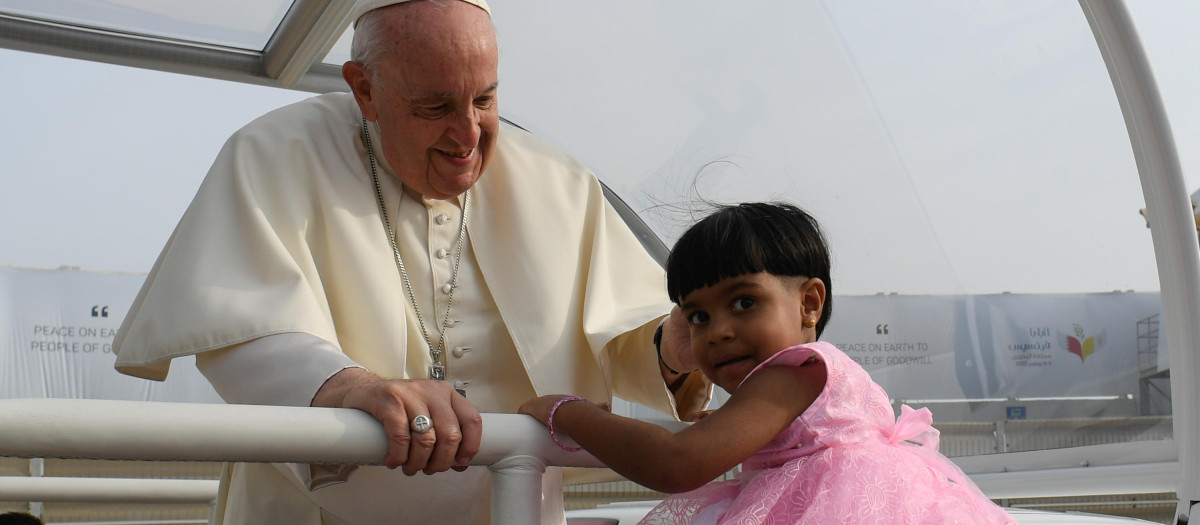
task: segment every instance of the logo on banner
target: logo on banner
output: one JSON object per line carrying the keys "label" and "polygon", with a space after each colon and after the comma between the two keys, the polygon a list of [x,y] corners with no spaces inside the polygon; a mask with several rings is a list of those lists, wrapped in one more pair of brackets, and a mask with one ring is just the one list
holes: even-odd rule
{"label": "logo on banner", "polygon": [[1029,340],[1022,342],[1014,342],[1007,345],[1012,363],[1018,367],[1040,367],[1052,365],[1053,357],[1049,351],[1053,347],[1050,338],[1050,328],[1042,326],[1028,327]]}
{"label": "logo on banner", "polygon": [[1075,335],[1066,335],[1059,332],[1057,338],[1060,348],[1064,349],[1080,358],[1081,362],[1085,362],[1087,357],[1091,356],[1096,350],[1103,348],[1105,341],[1105,330],[1099,333],[1091,336],[1086,336],[1082,327],[1078,324],[1073,324]]}

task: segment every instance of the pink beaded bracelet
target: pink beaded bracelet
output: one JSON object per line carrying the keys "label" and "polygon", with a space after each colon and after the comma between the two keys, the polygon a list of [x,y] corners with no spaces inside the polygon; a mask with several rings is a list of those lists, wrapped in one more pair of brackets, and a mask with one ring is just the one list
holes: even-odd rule
{"label": "pink beaded bracelet", "polygon": [[574,401],[587,401],[585,398],[573,395],[564,397],[557,401],[550,410],[547,422],[550,437],[555,444],[562,449],[568,452],[574,452],[582,450],[582,447],[570,447],[561,442],[556,435],[554,428],[554,415],[561,405],[567,402]]}

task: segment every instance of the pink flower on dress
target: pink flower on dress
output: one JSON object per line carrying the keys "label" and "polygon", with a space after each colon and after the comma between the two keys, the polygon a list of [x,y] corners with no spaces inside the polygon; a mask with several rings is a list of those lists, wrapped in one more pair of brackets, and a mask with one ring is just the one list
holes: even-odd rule
{"label": "pink flower on dress", "polygon": [[877,514],[884,510],[895,497],[897,489],[896,480],[885,479],[874,472],[864,472],[859,474],[859,484],[856,488],[856,496],[864,508],[872,514]]}

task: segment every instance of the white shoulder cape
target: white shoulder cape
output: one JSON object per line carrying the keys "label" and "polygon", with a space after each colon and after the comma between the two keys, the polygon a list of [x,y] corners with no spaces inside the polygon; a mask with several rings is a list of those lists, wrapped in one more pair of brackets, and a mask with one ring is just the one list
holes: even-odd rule
{"label": "white shoulder cape", "polygon": [[[384,377],[404,377],[405,297],[378,212],[360,131],[360,114],[351,95],[342,93],[315,97],[271,112],[236,132],[225,145],[146,280],[114,342],[118,371],[149,379],[164,380],[172,358],[210,351],[275,333],[306,332],[335,343],[353,360]],[[577,393],[596,400],[615,393],[671,414],[650,342],[639,351],[604,352],[606,345],[618,335],[645,325],[670,310],[662,272],[606,200],[596,176],[574,159],[519,128],[502,126],[493,160],[474,189],[468,233],[478,263],[538,394]],[[399,182],[384,176],[384,194],[399,197]]]}

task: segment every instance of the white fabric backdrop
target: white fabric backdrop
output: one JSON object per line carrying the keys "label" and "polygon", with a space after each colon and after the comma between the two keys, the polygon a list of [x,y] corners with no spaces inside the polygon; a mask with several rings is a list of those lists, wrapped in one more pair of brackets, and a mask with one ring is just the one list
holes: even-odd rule
{"label": "white fabric backdrop", "polygon": [[[1093,294],[1017,294],[921,296],[889,295],[836,297],[834,314],[822,338],[835,344],[867,369],[894,400],[1011,398],[1007,405],[1026,407],[1026,417],[1087,417],[1132,415],[1140,387],[1139,348],[1158,351],[1143,357],[1147,373],[1166,368],[1166,341],[1148,337],[1150,330],[1158,331],[1157,321],[1161,308],[1158,292],[1118,292]],[[995,419],[994,409],[973,416],[963,410],[977,411],[986,407],[957,404],[954,409],[933,409],[940,419]],[[1093,402],[1079,400],[1020,402],[1029,397],[1080,397],[1084,396],[1124,396],[1121,401]],[[1077,339],[1077,353],[1072,353],[1069,338]]]}
{"label": "white fabric backdrop", "polygon": [[[835,312],[823,336],[863,365],[894,399],[905,400],[1137,395],[1140,368],[1165,369],[1166,346],[1157,349],[1157,361],[1139,363],[1138,348],[1148,349],[1147,320],[1161,312],[1158,292],[1097,294],[887,295],[835,297]],[[166,382],[160,383],[124,376],[113,370],[112,339],[145,276],[140,274],[101,273],[67,269],[52,270],[0,266],[0,398],[72,398],[198,402],[222,402],[188,358],[176,361]],[[1137,399],[1118,402],[1006,403],[1028,407],[1027,417],[1129,416]],[[964,403],[936,409],[940,420],[994,419],[994,409]],[[1067,337],[1075,337],[1089,352],[1071,353]]]}
{"label": "white fabric backdrop", "polygon": [[122,375],[115,371],[111,344],[125,314],[145,278],[144,274],[100,273],[68,269],[48,270],[0,266],[0,398],[66,398],[221,403],[221,399],[197,370],[191,358],[179,360],[172,366],[169,378],[161,383]]}

